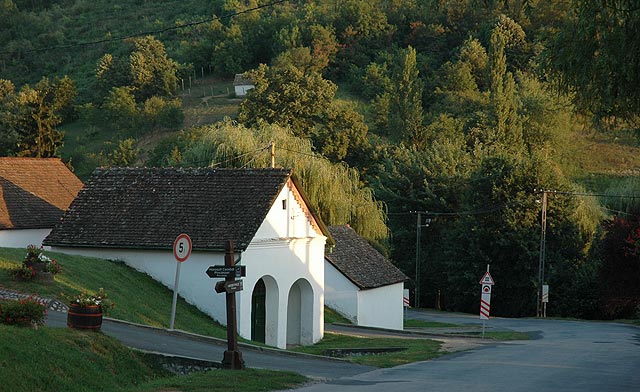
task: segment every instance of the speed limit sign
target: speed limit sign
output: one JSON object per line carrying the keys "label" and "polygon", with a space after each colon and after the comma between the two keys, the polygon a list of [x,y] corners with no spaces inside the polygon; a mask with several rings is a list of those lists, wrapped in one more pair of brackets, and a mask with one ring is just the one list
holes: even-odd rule
{"label": "speed limit sign", "polygon": [[174,256],[178,262],[183,262],[188,259],[191,253],[192,247],[192,242],[189,236],[183,233],[178,236],[174,242],[173,250]]}

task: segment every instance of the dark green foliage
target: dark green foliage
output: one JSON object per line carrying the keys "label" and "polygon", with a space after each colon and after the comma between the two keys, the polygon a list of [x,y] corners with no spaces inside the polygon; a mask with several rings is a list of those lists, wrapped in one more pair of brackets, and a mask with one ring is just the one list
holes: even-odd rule
{"label": "dark green foliage", "polygon": [[635,219],[628,219],[616,218],[604,223],[604,229],[605,233],[601,246],[602,263],[598,274],[600,291],[602,298],[602,314],[608,318],[637,318],[640,310],[640,221],[636,216]]}
{"label": "dark green foliage", "polygon": [[44,76],[33,88],[25,84],[17,93],[12,83],[6,80],[0,80],[0,127],[4,135],[1,146],[5,154],[33,157],[53,157],[58,156],[58,149],[63,145],[63,135],[57,128],[72,112],[70,108],[74,101],[76,94],[75,86],[72,80],[66,77],[51,81]]}
{"label": "dark green foliage", "polygon": [[263,65],[247,74],[255,85],[241,105],[238,116],[239,121],[247,125],[255,125],[260,121],[264,121],[290,127],[296,136],[308,136],[324,114],[328,112],[337,87],[333,82],[323,79],[319,73],[311,73],[305,74],[295,67],[289,66],[282,68],[270,67]]}
{"label": "dark green foliage", "polygon": [[600,117],[617,116],[633,118],[640,114],[640,93],[637,87],[640,83],[640,62],[637,57],[640,50],[640,12],[636,1],[628,0],[620,1],[603,0],[573,1],[571,12],[545,52],[548,68],[559,72],[561,88],[574,93],[580,107],[589,110]]}
{"label": "dark green foliage", "polygon": [[96,73],[97,84],[100,90],[107,91],[117,88],[129,88],[138,101],[143,101],[153,96],[170,97],[174,95],[177,85],[177,74],[178,67],[177,63],[168,57],[163,44],[152,36],[133,39],[133,48],[127,58],[115,58],[110,54],[105,54],[100,60],[97,66]]}

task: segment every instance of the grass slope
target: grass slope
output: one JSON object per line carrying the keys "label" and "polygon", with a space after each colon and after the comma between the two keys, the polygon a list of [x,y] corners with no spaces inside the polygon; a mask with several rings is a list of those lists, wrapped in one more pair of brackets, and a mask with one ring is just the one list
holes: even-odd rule
{"label": "grass slope", "polygon": [[11,386],[10,390],[15,392],[24,391],[111,391],[127,387],[132,387],[157,377],[167,377],[167,373],[144,361],[141,355],[128,349],[115,340],[101,333],[89,333],[57,328],[40,328],[36,330],[10,326],[0,325],[0,381],[0,388]]}
{"label": "grass slope", "polygon": [[[62,272],[55,276],[55,284],[42,284],[34,282],[15,282],[10,275],[11,269],[21,264],[26,253],[25,249],[9,248],[0,248],[0,286],[28,293],[36,293],[43,297],[54,298],[64,301],[64,295],[68,296],[84,291],[94,292],[103,287],[117,306],[108,314],[114,318],[157,327],[168,328],[172,301],[172,292],[149,276],[133,269],[122,263],[87,257],[68,255],[52,252],[44,252],[49,256],[55,258],[62,267]],[[225,328],[180,298],[177,305],[175,328],[205,335],[226,338]]]}
{"label": "grass slope", "polygon": [[175,376],[157,366],[151,357],[127,348],[114,339],[100,333],[78,331],[69,329],[47,328],[31,329],[0,325],[0,390],[16,392],[83,392],[118,391],[145,392],[170,391],[179,392],[229,391],[250,392],[288,389],[304,383],[307,379],[303,376],[288,372],[248,369],[244,371],[217,370],[183,376]]}

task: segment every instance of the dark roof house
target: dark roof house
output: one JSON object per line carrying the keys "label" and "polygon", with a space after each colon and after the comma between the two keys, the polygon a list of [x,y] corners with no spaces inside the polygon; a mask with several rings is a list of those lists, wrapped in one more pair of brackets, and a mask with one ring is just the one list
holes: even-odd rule
{"label": "dark roof house", "polygon": [[254,82],[250,79],[245,77],[245,74],[235,74],[234,80],[233,84],[234,86],[235,95],[239,97],[244,97],[250,89],[254,88],[255,86]]}
{"label": "dark roof house", "polygon": [[40,158],[0,157],[0,230],[7,229],[28,229],[51,228],[56,225],[83,185],[81,181],[70,171],[59,158]]}
{"label": "dark roof house", "polygon": [[[234,239],[236,249],[243,251],[249,244],[281,190],[290,181],[294,181],[290,169],[223,169],[201,168],[111,168],[96,170],[67,212],[62,221],[45,240],[45,245],[91,247],[141,248],[150,249],[171,249],[176,236],[183,232],[189,232],[196,250],[224,250],[225,241]],[[318,227],[318,231],[328,233],[321,221],[308,211],[309,216]]]}
{"label": "dark roof house", "polygon": [[[312,211],[309,203],[290,169],[150,168],[110,168],[96,170],[71,205],[61,221],[46,238],[44,243],[56,251],[121,261],[133,268],[146,273],[169,288],[175,289],[177,278],[176,258],[173,247],[177,237],[184,232],[191,240],[188,261],[178,260],[182,270],[178,292],[184,299],[223,324],[226,320],[225,296],[214,294],[215,282],[205,272],[213,265],[221,266],[227,262],[224,251],[227,241],[234,240],[234,253],[240,253],[236,261],[246,267],[246,275],[242,277],[243,289],[237,292],[238,335],[282,348],[292,344],[312,344],[322,338],[324,324],[321,311],[324,291],[325,246],[332,243],[328,229]],[[263,312],[252,312],[254,305]],[[299,305],[287,306],[289,302]]]}
{"label": "dark roof house", "polygon": [[329,230],[335,242],[335,246],[332,252],[325,255],[326,259],[338,270],[353,283],[361,289],[370,289],[403,282],[409,278],[403,273],[384,256],[373,247],[368,241],[361,237],[350,226],[330,226]]}
{"label": "dark roof house", "polygon": [[403,330],[404,307],[404,282],[408,280],[407,276],[396,267],[370,244],[349,226],[330,226],[329,230],[335,242],[335,246],[332,252],[325,255],[325,305],[343,315],[357,325],[364,326],[399,330]]}

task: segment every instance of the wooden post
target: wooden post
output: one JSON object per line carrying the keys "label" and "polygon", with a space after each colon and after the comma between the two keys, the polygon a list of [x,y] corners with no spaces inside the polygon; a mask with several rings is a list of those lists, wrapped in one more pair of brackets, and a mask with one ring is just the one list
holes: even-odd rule
{"label": "wooden post", "polygon": [[[242,357],[242,353],[238,350],[237,329],[236,314],[236,302],[235,293],[226,292],[226,297],[227,331],[228,349],[224,354],[222,364],[225,369],[233,369],[235,370],[244,369],[245,365]],[[227,241],[225,245],[225,267],[235,267],[235,262],[233,245],[233,241]],[[232,283],[235,279],[235,274],[229,274],[225,280]]]}
{"label": "wooden post", "polygon": [[273,141],[271,141],[271,168],[275,168],[275,142]]}

